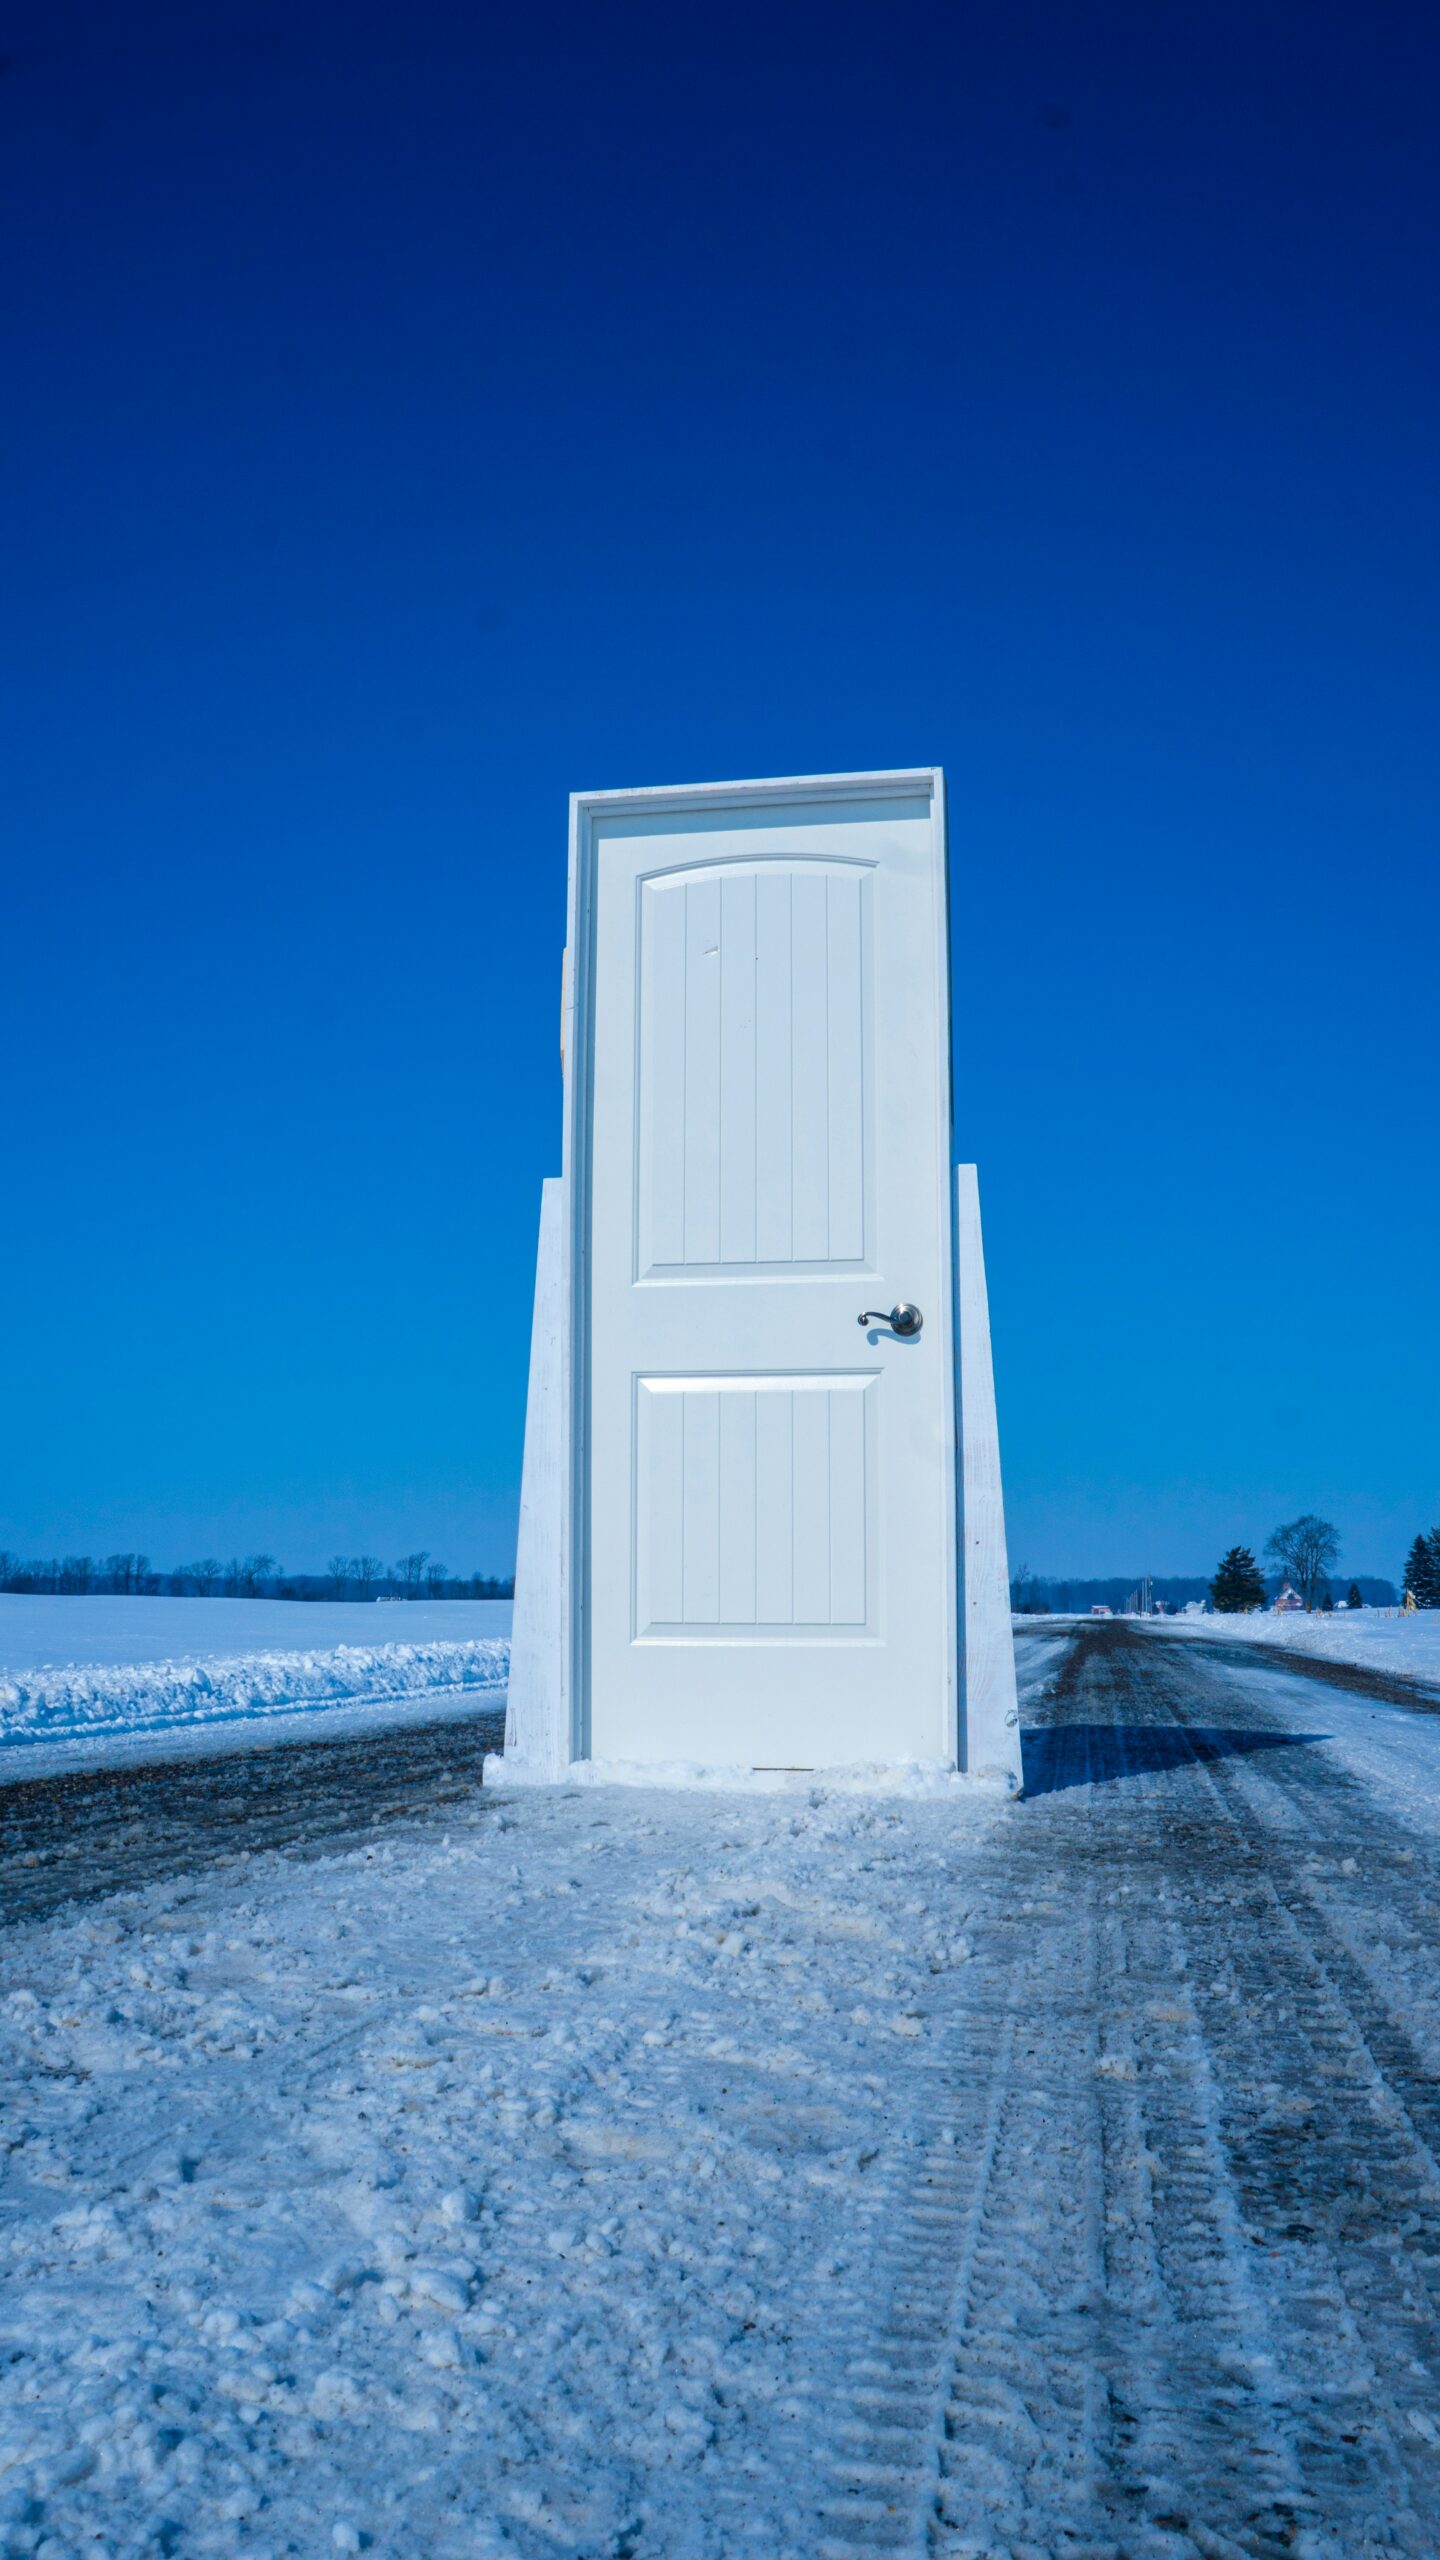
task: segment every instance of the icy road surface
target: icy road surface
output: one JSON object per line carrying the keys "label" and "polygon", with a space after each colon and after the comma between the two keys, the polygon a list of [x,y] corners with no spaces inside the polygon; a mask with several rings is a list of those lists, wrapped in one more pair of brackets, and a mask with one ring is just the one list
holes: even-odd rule
{"label": "icy road surface", "polygon": [[[33,1780],[22,1760],[18,1779],[0,1758],[0,1912],[7,1921],[42,1916],[72,1900],[87,1899],[279,1848],[303,1855],[331,1854],[348,1842],[375,1841],[389,1826],[472,1804],[485,1751],[503,1749],[505,1709],[478,1714],[472,1698],[468,1714],[435,1716],[427,1723],[395,1722],[390,1729],[275,1745],[254,1737],[243,1755],[211,1757],[210,1736],[178,1731],[162,1737],[171,1758],[92,1771],[55,1771]],[[178,1758],[188,1742],[196,1756]]]}
{"label": "icy road surface", "polygon": [[[403,2560],[849,2560],[876,2553],[1023,2560],[1230,2560],[1237,2553],[1335,2560],[1440,2549],[1440,2388],[1433,2366],[1440,2267],[1440,1719],[1100,1622],[1035,1660],[1024,1803],[853,1798],[498,1794],[439,1779],[361,1836],[366,1745],[353,1743],[344,1826],[267,1847],[302,1752],[276,1748],[215,1864],[218,1807],[239,1763],[209,1764],[210,1809],[185,1812],[166,1771],[126,1779],[169,1821],[170,1876],[0,1932],[6,2143],[0,2210],[0,2551],[52,2559],[372,2552]],[[16,1873],[28,1890],[44,1845],[33,1824]]]}

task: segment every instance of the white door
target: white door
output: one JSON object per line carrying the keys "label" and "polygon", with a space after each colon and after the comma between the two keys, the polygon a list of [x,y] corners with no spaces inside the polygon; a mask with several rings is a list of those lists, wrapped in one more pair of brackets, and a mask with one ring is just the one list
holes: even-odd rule
{"label": "white door", "polygon": [[[941,777],[929,772],[584,798],[576,804],[576,933],[583,974],[572,1140],[579,1415],[577,1750],[600,1760],[796,1767],[955,1753],[955,1543],[947,953]],[[910,1339],[860,1315],[915,1304],[924,1322]]]}

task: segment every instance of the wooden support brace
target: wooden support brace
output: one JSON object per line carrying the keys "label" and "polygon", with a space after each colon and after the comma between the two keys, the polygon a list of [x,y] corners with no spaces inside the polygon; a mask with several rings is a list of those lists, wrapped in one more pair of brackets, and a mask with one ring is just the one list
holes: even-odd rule
{"label": "wooden support brace", "polygon": [[535,1778],[562,1779],[570,1762],[567,1666],[565,1501],[568,1467],[565,1374],[563,1261],[563,1180],[557,1176],[543,1182],[529,1371],[506,1725],[506,1761],[496,1759],[489,1774],[497,1780],[520,1765]]}
{"label": "wooden support brace", "polygon": [[962,1164],[954,1172],[957,1329],[957,1388],[960,1452],[961,1679],[960,1764],[968,1775],[1000,1775],[1018,1784],[1022,1775],[1014,1650],[989,1318],[976,1167]]}

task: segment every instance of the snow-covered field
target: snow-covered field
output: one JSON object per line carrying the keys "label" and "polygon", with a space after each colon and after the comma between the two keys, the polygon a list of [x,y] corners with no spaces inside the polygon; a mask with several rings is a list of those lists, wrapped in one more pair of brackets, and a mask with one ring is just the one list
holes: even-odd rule
{"label": "snow-covered field", "polygon": [[1265,1612],[1170,1618],[1153,1623],[1167,1636],[1236,1640],[1312,1653],[1333,1661],[1356,1664],[1418,1681],[1440,1683],[1440,1611],[1418,1611],[1405,1615],[1368,1610],[1310,1614]]}
{"label": "snow-covered field", "polygon": [[230,1658],[246,1654],[308,1653],[344,1645],[365,1649],[392,1642],[440,1642],[509,1637],[513,1606],[509,1600],[399,1603],[311,1603],[234,1599],[201,1600],[99,1595],[66,1597],[0,1594],[0,1675],[68,1664],[138,1664],[186,1658]]}
{"label": "snow-covered field", "polygon": [[484,1694],[502,1692],[508,1676],[510,1602],[381,1605],[0,1596],[0,1767],[36,1775],[61,1767],[143,1758],[172,1738],[232,1748],[294,1730],[354,1731],[357,1724],[464,1709]]}

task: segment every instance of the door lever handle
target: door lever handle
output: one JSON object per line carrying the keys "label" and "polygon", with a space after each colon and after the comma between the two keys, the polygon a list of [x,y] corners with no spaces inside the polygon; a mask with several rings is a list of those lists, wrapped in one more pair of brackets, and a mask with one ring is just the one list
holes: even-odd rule
{"label": "door lever handle", "polygon": [[916,1305],[901,1301],[889,1311],[866,1310],[858,1316],[857,1321],[861,1328],[874,1321],[886,1325],[900,1338],[912,1338],[920,1333],[923,1323],[922,1313]]}

